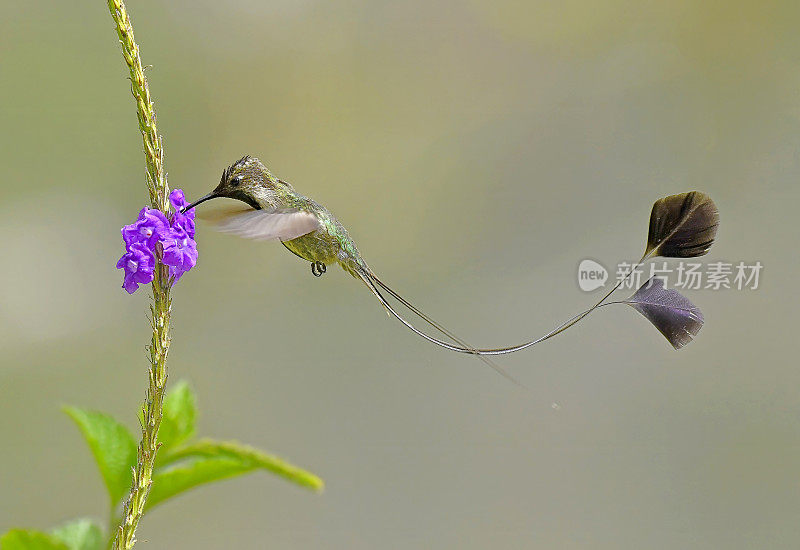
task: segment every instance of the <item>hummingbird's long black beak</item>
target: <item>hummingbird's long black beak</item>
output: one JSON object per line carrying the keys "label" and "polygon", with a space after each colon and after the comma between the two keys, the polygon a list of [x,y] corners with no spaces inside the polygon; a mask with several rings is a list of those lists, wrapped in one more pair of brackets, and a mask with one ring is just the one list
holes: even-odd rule
{"label": "hummingbird's long black beak", "polygon": [[191,209],[204,202],[210,200],[219,196],[213,192],[204,196],[196,201],[181,209],[181,213],[185,213],[187,210]]}

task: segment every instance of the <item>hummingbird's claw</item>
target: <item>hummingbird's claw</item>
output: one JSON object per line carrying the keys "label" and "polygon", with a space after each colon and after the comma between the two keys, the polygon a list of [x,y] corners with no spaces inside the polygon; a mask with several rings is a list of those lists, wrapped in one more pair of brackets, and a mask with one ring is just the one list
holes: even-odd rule
{"label": "hummingbird's claw", "polygon": [[323,262],[311,262],[311,269],[312,273],[315,277],[319,277],[326,272],[326,266]]}

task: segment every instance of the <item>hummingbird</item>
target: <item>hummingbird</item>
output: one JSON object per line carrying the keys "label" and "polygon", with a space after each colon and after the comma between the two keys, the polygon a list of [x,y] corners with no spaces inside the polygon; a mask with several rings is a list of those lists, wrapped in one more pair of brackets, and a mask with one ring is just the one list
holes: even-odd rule
{"label": "hummingbird", "polygon": [[[391,315],[419,336],[433,343],[451,350],[481,356],[481,352],[457,337],[450,331],[434,321],[379,279],[365,261],[347,230],[329,210],[314,200],[297,192],[291,184],[275,177],[259,159],[245,155],[223,171],[219,184],[214,190],[183,208],[182,213],[214,198],[228,198],[243,202],[248,206],[207,217],[216,223],[218,231],[256,240],[277,240],[292,253],[310,263],[312,275],[318,277],[327,272],[327,265],[339,264],[343,270],[364,283]],[[455,344],[444,342],[419,330],[397,312],[380,291],[389,294],[435,329],[452,340]],[[494,363],[493,368],[500,370]]]}
{"label": "hummingbird", "polygon": [[[367,264],[344,225],[326,208],[312,199],[301,194],[289,183],[275,177],[259,159],[245,155],[223,171],[219,184],[209,193],[183,208],[184,212],[212,199],[227,198],[243,202],[246,206],[211,217],[220,231],[255,240],[277,240],[292,253],[310,264],[312,274],[318,278],[327,271],[327,266],[337,264],[346,272],[364,283],[387,311],[415,334],[434,344],[452,351],[474,355],[512,381],[517,381],[487,357],[515,352],[532,346],[559,334],[577,323],[597,308],[614,303],[627,303],[642,313],[666,336],[676,349],[692,339],[702,324],[702,316],[692,304],[674,290],[668,291],[661,286],[643,287],[628,300],[613,302],[604,301],[628,278],[623,279],[591,308],[575,316],[544,336],[519,345],[496,348],[477,348],[468,344],[419,309],[382,281]],[[638,264],[630,269],[629,275],[645,260],[658,255],[666,257],[690,257],[705,254],[714,240],[718,219],[716,207],[706,195],[699,192],[691,192],[659,199],[653,207],[647,251]],[[420,330],[398,312],[385,297],[383,291],[390,296],[429,326],[449,340],[445,341]]]}

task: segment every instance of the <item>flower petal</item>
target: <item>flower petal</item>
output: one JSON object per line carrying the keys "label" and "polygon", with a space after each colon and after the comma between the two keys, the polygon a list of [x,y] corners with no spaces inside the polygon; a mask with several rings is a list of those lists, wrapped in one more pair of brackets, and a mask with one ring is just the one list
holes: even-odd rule
{"label": "flower petal", "polygon": [[138,284],[133,278],[126,275],[124,279],[122,287],[130,294],[133,294],[138,288]]}
{"label": "flower petal", "polygon": [[126,266],[129,255],[127,251],[118,261],[116,265],[117,270],[118,269],[124,269]]}

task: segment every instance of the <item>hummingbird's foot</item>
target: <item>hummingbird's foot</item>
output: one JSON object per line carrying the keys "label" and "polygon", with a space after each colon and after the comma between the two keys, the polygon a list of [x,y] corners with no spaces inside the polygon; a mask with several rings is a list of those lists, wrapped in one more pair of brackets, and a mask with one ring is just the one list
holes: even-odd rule
{"label": "hummingbird's foot", "polygon": [[311,269],[312,273],[315,277],[319,277],[326,272],[326,265],[321,262],[317,261],[311,263]]}

